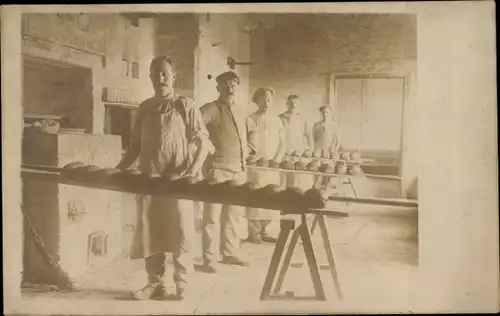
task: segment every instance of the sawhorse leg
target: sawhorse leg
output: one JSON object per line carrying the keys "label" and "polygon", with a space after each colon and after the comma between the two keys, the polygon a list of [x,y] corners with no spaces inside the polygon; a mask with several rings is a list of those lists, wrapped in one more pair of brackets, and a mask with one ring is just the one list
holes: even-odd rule
{"label": "sawhorse leg", "polygon": [[278,288],[273,291],[273,294],[278,294],[284,279],[287,270],[290,265],[290,261],[299,238],[300,237],[302,241],[312,280],[315,291],[315,295],[314,299],[319,300],[326,300],[326,298],[322,284],[318,266],[312,244],[310,233],[307,224],[305,215],[301,215],[301,224],[295,229],[295,221],[283,219],[281,221],[281,230],[275,248],[261,294],[261,300],[267,300],[271,298],[271,291],[283,253],[287,241],[291,231],[294,230],[291,241],[288,248],[278,279],[276,286]]}
{"label": "sawhorse leg", "polygon": [[[325,268],[329,270],[339,299],[343,299],[342,293],[339,280],[333,252],[328,231],[325,215],[321,214],[315,214],[310,230],[310,236],[312,236],[316,227],[319,225],[324,248],[328,263],[328,265],[318,264],[319,268],[321,269]],[[304,263],[291,263],[293,252],[298,241],[299,233],[295,231],[292,238],[284,260],[284,264],[279,276],[275,289],[276,294],[280,291],[284,278],[289,266],[291,265],[295,267],[302,267]]]}
{"label": "sawhorse leg", "polygon": [[276,275],[283,252],[291,230],[294,229],[294,221],[280,220],[280,231],[275,247],[268,270],[264,285],[262,289],[261,294],[260,300],[268,300],[270,296],[270,292]]}
{"label": "sawhorse leg", "polygon": [[318,220],[325,250],[327,258],[330,271],[336,291],[340,300],[344,299],[343,298],[335,262],[333,252],[331,245],[327,227],[324,215],[317,215],[316,217]]}
{"label": "sawhorse leg", "polygon": [[[271,261],[268,272],[261,295],[261,300],[266,300],[271,298],[271,291],[284,250],[286,243],[293,229],[290,242],[286,251],[282,266],[277,279],[275,287],[273,291],[273,295],[278,295],[282,286],[287,272],[291,264],[292,257],[300,237],[303,245],[305,254],[316,295],[315,300],[326,300],[318,265],[311,239],[311,233],[308,227],[305,214],[301,215],[301,224],[295,229],[295,221],[291,220],[281,220],[281,231]],[[325,219],[323,214],[316,214],[313,223],[315,226],[319,225],[323,242],[325,253],[327,257],[329,270],[340,301],[343,298],[335,262]]]}

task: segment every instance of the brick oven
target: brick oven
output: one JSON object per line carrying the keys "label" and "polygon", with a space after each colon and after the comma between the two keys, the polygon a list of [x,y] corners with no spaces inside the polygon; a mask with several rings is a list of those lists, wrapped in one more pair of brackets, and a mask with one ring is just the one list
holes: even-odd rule
{"label": "brick oven", "polygon": [[[29,164],[60,167],[74,161],[106,167],[115,167],[121,157],[122,143],[121,137],[114,135],[92,134],[93,116],[93,104],[92,75],[90,69],[57,63],[50,61],[26,59],[24,65],[23,107],[25,112],[25,118],[61,118],[62,126],[72,129],[62,129],[56,134],[43,134],[26,128],[23,134],[23,164]],[[48,252],[77,283],[85,279],[85,273],[89,267],[101,264],[120,255],[122,247],[122,194],[118,192],[103,191],[31,180],[23,181],[23,203],[37,233],[44,243]],[[46,284],[53,284],[55,275],[51,268],[45,263],[35,247],[29,231],[25,230],[23,282]]]}
{"label": "brick oven", "polygon": [[[118,192],[105,191],[26,179],[23,183],[23,204],[37,232],[52,256],[70,276],[78,282],[85,277],[85,272],[89,267],[103,263],[119,256],[122,248],[121,225],[122,194]],[[121,142],[119,136],[90,134],[70,135],[25,134],[23,141],[23,163],[61,167],[72,161],[80,161],[87,164],[94,164],[105,167],[113,167],[120,158]],[[31,283],[50,284],[54,282],[54,274],[37,251],[27,230],[25,236],[24,266],[23,280]]]}

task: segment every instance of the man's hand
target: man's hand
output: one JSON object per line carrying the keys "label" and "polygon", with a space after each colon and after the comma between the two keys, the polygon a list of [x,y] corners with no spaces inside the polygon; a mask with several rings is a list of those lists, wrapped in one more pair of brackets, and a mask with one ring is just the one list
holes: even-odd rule
{"label": "man's hand", "polygon": [[120,163],[114,168],[121,170],[121,171],[125,171],[127,168],[122,165],[122,163]]}
{"label": "man's hand", "polygon": [[199,168],[198,170],[194,170],[192,169],[194,168],[190,167],[188,168],[182,172],[181,172],[179,176],[182,178],[187,177],[193,177],[199,172]]}

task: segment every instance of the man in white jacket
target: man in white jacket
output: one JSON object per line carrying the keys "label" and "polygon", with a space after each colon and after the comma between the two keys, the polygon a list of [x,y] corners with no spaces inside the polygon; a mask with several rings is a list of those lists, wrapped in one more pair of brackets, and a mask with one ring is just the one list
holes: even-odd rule
{"label": "man in white jacket", "polygon": [[[270,109],[273,101],[274,90],[270,88],[260,88],[254,94],[252,100],[259,108],[256,112],[248,116],[246,121],[248,140],[248,144],[250,152],[260,159],[273,160],[277,162],[281,161],[286,151],[285,136],[284,128],[280,118],[270,113]],[[273,218],[279,218],[279,212],[261,209],[250,208],[247,210],[248,228],[248,241],[253,243],[274,242],[277,240],[268,234],[267,227]],[[261,187],[271,184],[280,185],[280,171],[260,170],[249,172],[249,180]]]}

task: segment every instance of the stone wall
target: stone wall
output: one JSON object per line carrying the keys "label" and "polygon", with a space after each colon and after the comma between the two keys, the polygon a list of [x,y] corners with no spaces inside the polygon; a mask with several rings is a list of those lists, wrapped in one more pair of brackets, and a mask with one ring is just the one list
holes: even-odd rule
{"label": "stone wall", "polygon": [[[102,101],[103,88],[108,87],[128,90],[135,99],[141,100],[151,95],[151,89],[148,72],[149,64],[154,54],[154,22],[149,19],[141,19],[138,26],[131,25],[130,20],[118,14],[25,14],[23,18],[22,31],[23,36],[22,51],[25,58],[34,58],[42,62],[49,61],[64,66],[84,67],[91,70],[91,84],[92,94],[86,106],[92,117],[88,132],[97,133],[103,133],[104,127],[104,105]],[[122,57],[139,64],[139,78],[134,78],[130,76],[122,76]],[[38,105],[24,105],[34,111],[33,107]],[[39,105],[44,108],[50,105]],[[46,112],[46,108],[39,111]],[[73,93],[78,91],[75,87]]]}

